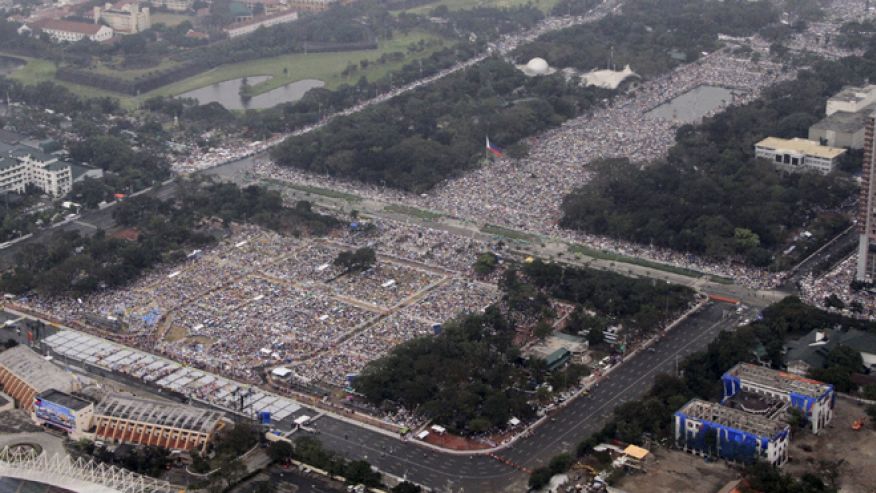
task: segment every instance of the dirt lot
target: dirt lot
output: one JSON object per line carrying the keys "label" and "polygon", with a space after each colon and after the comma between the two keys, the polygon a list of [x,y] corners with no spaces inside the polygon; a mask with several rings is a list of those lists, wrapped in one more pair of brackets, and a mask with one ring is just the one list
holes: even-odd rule
{"label": "dirt lot", "polygon": [[648,461],[646,473],[634,473],[626,476],[617,484],[618,488],[628,493],[678,493],[682,492],[713,493],[717,491],[730,481],[738,477],[737,471],[726,466],[721,462],[706,463],[703,458],[679,451],[659,448],[651,451],[655,457]]}
{"label": "dirt lot", "polygon": [[833,420],[818,437],[804,431],[792,437],[790,453],[791,460],[784,470],[798,477],[806,472],[822,470],[821,461],[837,462],[843,461],[839,468],[839,485],[841,493],[871,493],[876,491],[876,427],[869,421],[861,431],[853,431],[850,426],[854,420],[866,415],[863,407],[842,399],[838,399]]}

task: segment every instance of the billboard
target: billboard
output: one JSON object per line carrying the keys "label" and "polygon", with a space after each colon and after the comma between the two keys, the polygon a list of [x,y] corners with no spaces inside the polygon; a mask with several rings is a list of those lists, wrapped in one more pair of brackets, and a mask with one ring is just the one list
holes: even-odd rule
{"label": "billboard", "polygon": [[75,417],[72,411],[68,408],[43,399],[36,398],[34,402],[34,412],[36,417],[64,430],[72,432],[75,428]]}

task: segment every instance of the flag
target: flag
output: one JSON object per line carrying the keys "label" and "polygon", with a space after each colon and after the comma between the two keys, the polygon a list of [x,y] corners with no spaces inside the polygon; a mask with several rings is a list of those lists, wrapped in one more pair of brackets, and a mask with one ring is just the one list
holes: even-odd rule
{"label": "flag", "polygon": [[491,152],[496,157],[500,158],[504,157],[503,151],[498,147],[491,143],[488,136],[486,138],[486,147],[487,151]]}

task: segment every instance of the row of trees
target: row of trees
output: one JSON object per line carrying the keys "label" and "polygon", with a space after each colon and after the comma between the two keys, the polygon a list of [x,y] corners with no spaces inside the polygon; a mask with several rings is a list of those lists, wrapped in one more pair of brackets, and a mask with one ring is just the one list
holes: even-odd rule
{"label": "row of trees", "polygon": [[[538,55],[557,67],[572,67],[584,71],[605,67],[609,60],[619,67],[629,64],[638,74],[648,77],[665,72],[682,62],[678,58],[681,53],[685,62],[690,62],[698,58],[703,51],[711,52],[718,47],[718,34],[749,36],[778,21],[778,10],[770,3],[762,0],[754,2],[743,1],[637,0],[624,7],[622,15],[610,15],[599,22],[580,26],[551,33],[519,48],[514,56],[521,64]],[[590,1],[567,1],[556,5],[554,12],[565,13],[562,9],[575,9],[590,5]]]}
{"label": "row of trees", "polygon": [[597,91],[566,85],[561,75],[528,78],[512,65],[498,58],[492,58],[474,67],[353,115],[336,119],[324,129],[288,139],[272,152],[279,165],[301,168],[316,173],[352,178],[418,192],[427,190],[439,182],[474,167],[483,156],[483,140],[486,133],[496,143],[510,143],[559,123],[575,115],[583,107],[589,107]]}
{"label": "row of trees", "polygon": [[822,117],[826,99],[847,84],[859,84],[876,76],[876,64],[873,57],[853,57],[837,61],[816,63],[811,70],[802,70],[796,80],[781,83],[765,91],[762,97],[747,105],[732,107],[699,125],[685,125],[678,130],[676,143],[666,158],[649,163],[644,167],[625,158],[605,160],[592,163],[596,171],[594,179],[565,198],[563,206],[562,226],[646,244],[654,244],[717,258],[738,257],[755,266],[769,266],[777,251],[784,249],[789,236],[805,223],[833,231],[842,229],[847,223],[824,211],[835,208],[850,197],[855,189],[854,182],[841,172],[825,176],[814,174],[788,174],[778,171],[772,164],[755,158],[753,144],[766,136],[791,137],[805,135],[809,126]]}
{"label": "row of trees", "polygon": [[[483,156],[482,147],[485,134],[498,144],[507,146],[575,116],[609,92],[567,84],[562,74],[527,78],[511,64],[497,58],[491,58],[470,69],[351,116],[336,119],[325,129],[289,139],[274,150],[274,157],[281,165],[419,192],[426,191],[439,182],[475,167]],[[514,58],[525,60],[532,56],[543,56],[556,65],[590,69],[608,60],[608,53],[613,45],[622,64],[624,57],[642,56],[628,61],[640,63],[647,73],[658,73],[669,69],[675,63],[669,55],[669,49],[691,51],[692,55],[713,47],[721,26],[731,26],[734,31],[750,33],[776,18],[765,2],[707,2],[708,7],[691,0],[676,0],[678,9],[668,8],[653,0],[637,0],[620,15],[607,17],[595,23],[561,31],[519,48]],[[704,24],[694,17],[712,8],[718,9],[725,18]]]}
{"label": "row of trees", "polygon": [[143,271],[161,262],[183,260],[191,249],[200,248],[216,240],[203,225],[215,219],[226,225],[232,222],[250,222],[290,234],[323,234],[339,224],[336,219],[313,212],[308,202],[300,202],[293,208],[285,207],[279,194],[254,185],[241,190],[234,184],[191,181],[180,183],[179,200],[163,201],[145,195],[134,197],[118,205],[113,212],[114,219],[122,226],[134,229],[139,235],[138,241],[129,241],[109,236],[100,230],[93,237],[82,237],[76,231],[59,233],[46,242],[34,243],[19,253],[15,267],[0,277],[0,289],[9,293],[24,293],[33,289],[48,295],[79,295],[123,285],[137,277]]}

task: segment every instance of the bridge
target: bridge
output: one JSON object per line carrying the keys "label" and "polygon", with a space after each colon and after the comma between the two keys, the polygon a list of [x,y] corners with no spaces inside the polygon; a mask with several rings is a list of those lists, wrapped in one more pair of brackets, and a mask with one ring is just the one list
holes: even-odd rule
{"label": "bridge", "polygon": [[78,493],[177,493],[184,491],[166,481],[158,480],[134,473],[118,467],[97,462],[92,459],[70,458],[65,455],[39,452],[31,448],[7,447],[0,450],[0,477],[9,477],[51,485]]}

